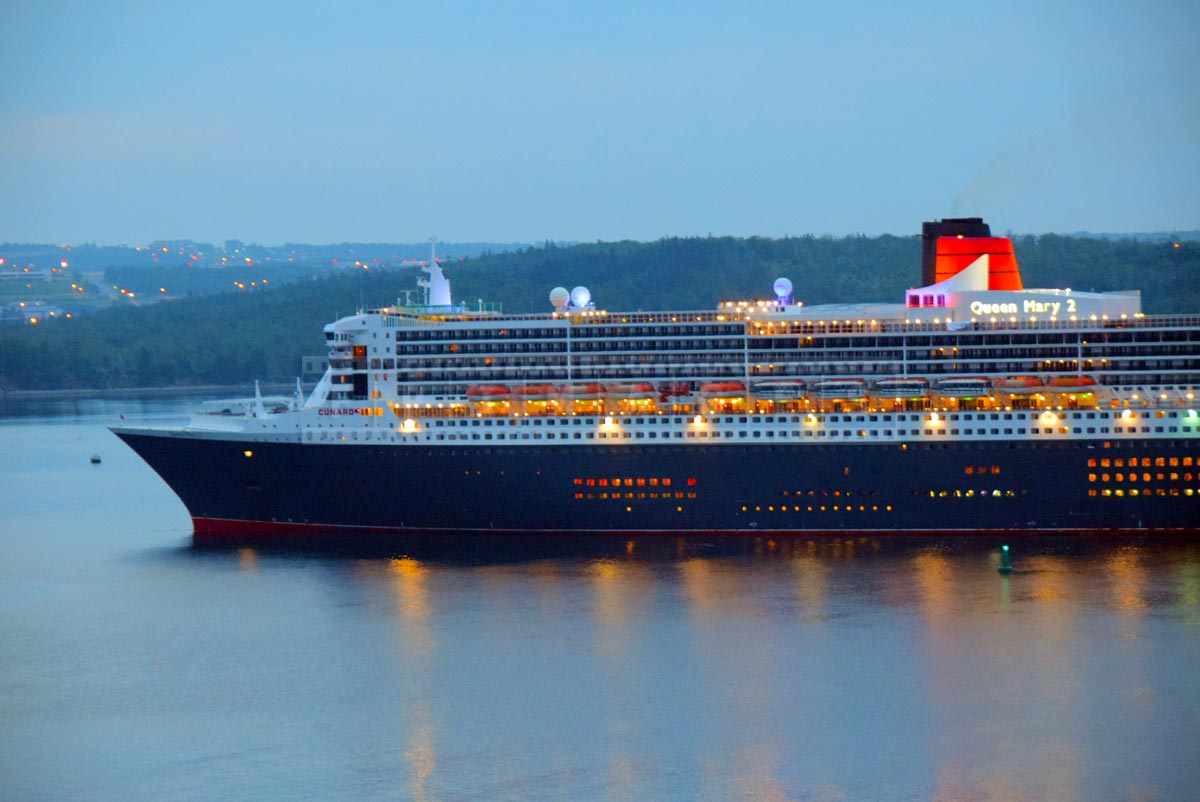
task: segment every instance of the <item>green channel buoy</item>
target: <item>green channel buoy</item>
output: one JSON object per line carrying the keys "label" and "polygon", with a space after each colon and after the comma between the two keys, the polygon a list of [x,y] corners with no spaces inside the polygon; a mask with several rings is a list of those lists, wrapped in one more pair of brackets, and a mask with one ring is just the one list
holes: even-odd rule
{"label": "green channel buoy", "polygon": [[1007,574],[1011,573],[1012,569],[1009,545],[1002,545],[1000,565],[998,571],[1002,574]]}

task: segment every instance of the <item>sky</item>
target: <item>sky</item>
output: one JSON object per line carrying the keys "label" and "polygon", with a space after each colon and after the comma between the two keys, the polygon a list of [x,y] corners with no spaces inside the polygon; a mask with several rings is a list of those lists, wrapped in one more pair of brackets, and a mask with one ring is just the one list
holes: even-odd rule
{"label": "sky", "polygon": [[578,0],[546,2],[233,2],[0,0],[0,242],[128,244],[187,238],[210,242],[493,241],[652,240],[667,236],[917,233],[923,219],[983,215],[998,233],[1163,231],[1200,228],[1200,2],[883,2]]}

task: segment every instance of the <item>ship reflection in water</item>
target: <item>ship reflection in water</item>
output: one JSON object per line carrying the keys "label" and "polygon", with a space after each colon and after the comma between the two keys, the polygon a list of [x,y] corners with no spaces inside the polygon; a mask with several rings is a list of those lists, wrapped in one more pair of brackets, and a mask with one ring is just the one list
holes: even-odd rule
{"label": "ship reflection in water", "polygon": [[1018,541],[1015,572],[998,574],[998,549],[972,541],[842,540],[743,543],[713,557],[687,541],[621,542],[610,556],[473,562],[408,558],[354,561],[349,585],[334,583],[376,626],[384,661],[363,670],[392,686],[379,714],[395,716],[395,741],[369,739],[378,760],[393,748],[412,799],[550,798],[1066,800],[1195,798],[1200,788],[1193,747],[1200,741],[1200,696],[1194,680],[1200,652],[1200,547],[1186,542]]}

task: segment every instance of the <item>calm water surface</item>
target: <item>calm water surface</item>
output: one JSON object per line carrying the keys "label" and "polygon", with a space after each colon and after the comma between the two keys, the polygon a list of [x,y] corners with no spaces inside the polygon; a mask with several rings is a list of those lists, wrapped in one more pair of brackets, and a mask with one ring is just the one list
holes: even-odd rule
{"label": "calm water surface", "polygon": [[998,542],[843,539],[719,549],[706,544],[620,543],[607,555],[482,555],[466,560],[419,553],[327,554],[193,551],[186,511],[159,479],[103,427],[119,420],[182,420],[182,401],[30,403],[0,424],[0,800],[956,800],[1200,800],[1200,544],[1183,540],[1031,540],[1015,543],[1017,573],[997,574]]}

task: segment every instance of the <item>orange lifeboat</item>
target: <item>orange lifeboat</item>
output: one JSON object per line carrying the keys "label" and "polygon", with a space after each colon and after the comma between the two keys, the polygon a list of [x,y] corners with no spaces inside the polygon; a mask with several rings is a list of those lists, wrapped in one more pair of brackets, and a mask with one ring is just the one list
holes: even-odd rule
{"label": "orange lifeboat", "polygon": [[1081,388],[1089,388],[1097,385],[1097,381],[1091,377],[1083,376],[1061,376],[1052,378],[1048,383],[1051,387],[1060,389],[1071,390]]}
{"label": "orange lifeboat", "polygon": [[564,384],[561,391],[563,397],[569,400],[593,400],[603,398],[606,392],[605,386],[597,383]]}
{"label": "orange lifeboat", "polygon": [[733,381],[727,382],[714,382],[703,384],[700,389],[701,395],[711,398],[732,397],[741,397],[747,392],[744,383]]}
{"label": "orange lifeboat", "polygon": [[547,384],[535,384],[531,385],[525,385],[515,388],[515,393],[520,399],[529,401],[542,400],[547,400],[554,397],[557,392],[556,386]]}
{"label": "orange lifeboat", "polygon": [[994,383],[995,388],[1009,394],[1026,394],[1039,392],[1045,388],[1043,380],[1035,376],[1014,376],[998,379]]}
{"label": "orange lifeboat", "polygon": [[653,399],[657,396],[657,392],[652,384],[644,382],[637,383],[608,385],[608,392],[611,396],[622,399],[637,400]]}
{"label": "orange lifeboat", "polygon": [[476,385],[468,388],[466,394],[469,399],[475,401],[494,401],[505,400],[511,395],[511,391],[509,387],[505,385]]}

